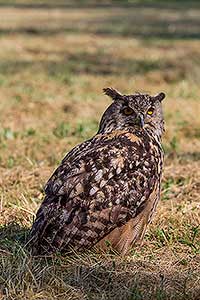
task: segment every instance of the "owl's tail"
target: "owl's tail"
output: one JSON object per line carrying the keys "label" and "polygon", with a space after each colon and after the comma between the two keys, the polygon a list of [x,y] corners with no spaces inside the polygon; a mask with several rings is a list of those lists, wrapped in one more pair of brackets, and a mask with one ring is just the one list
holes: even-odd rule
{"label": "owl's tail", "polygon": [[118,242],[115,247],[117,251],[123,255],[127,254],[127,253],[133,245],[142,241],[145,233],[146,232],[147,224],[148,224],[146,216],[144,213],[144,212],[132,219],[126,224],[123,227],[122,233]]}

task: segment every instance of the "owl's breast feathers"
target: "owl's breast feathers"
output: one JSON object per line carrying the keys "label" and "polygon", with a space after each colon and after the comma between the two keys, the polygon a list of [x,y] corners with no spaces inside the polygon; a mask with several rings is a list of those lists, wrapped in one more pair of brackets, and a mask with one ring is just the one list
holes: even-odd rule
{"label": "owl's breast feathers", "polygon": [[46,253],[58,251],[67,251],[72,247],[79,250],[93,246],[117,227],[120,227],[133,218],[140,214],[147,204],[152,193],[159,193],[159,188],[162,165],[162,150],[158,142],[147,134],[133,133],[126,131],[115,131],[108,134],[99,134],[71,150],[54,173],[47,183],[45,189],[46,196],[38,212],[30,234],[30,242],[34,253]]}

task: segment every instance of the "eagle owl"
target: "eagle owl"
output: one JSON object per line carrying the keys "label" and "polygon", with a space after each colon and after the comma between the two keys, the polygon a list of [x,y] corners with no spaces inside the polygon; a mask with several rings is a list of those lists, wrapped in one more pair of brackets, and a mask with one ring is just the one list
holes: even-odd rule
{"label": "eagle owl", "polygon": [[66,253],[71,249],[82,250],[97,246],[104,249],[108,244],[124,255],[136,241],[142,240],[147,226],[151,219],[160,196],[160,187],[163,159],[163,151],[161,145],[161,137],[164,130],[164,124],[161,103],[165,96],[164,92],[154,96],[139,93],[130,95],[124,95],[112,88],[104,88],[104,93],[112,98],[113,102],[105,111],[100,122],[99,129],[95,136],[72,149],[64,158],[45,186],[45,197],[38,211],[30,233],[29,242],[33,254],[44,254],[56,252]]}

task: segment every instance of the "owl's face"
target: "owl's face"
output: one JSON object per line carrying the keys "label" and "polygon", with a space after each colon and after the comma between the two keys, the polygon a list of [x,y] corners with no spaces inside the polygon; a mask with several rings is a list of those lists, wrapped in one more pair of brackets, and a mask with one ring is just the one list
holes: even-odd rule
{"label": "owl's face", "polygon": [[108,88],[104,90],[105,94],[111,97],[114,101],[108,108],[105,112],[101,120],[100,124],[99,133],[110,132],[114,130],[127,129],[133,128],[139,130],[146,130],[160,137],[164,130],[164,122],[163,118],[161,101],[165,98],[165,93],[161,93],[156,96],[152,96],[145,94],[122,95],[114,89]]}

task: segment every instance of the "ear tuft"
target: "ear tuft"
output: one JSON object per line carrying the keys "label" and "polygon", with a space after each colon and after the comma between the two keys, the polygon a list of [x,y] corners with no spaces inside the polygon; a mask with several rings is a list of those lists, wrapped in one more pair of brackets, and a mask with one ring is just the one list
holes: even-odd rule
{"label": "ear tuft", "polygon": [[104,88],[103,91],[105,94],[106,95],[110,97],[114,100],[123,99],[123,95],[115,89],[111,87],[109,88]]}
{"label": "ear tuft", "polygon": [[165,97],[166,96],[165,93],[161,92],[152,98],[155,98],[153,99],[160,101],[161,102]]}

